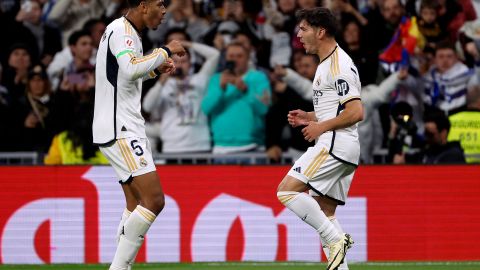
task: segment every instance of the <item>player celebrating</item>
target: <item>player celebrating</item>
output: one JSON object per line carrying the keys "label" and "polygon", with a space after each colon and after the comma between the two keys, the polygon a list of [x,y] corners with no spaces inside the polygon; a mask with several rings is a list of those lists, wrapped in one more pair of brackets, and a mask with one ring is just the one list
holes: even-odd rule
{"label": "player celebrating", "polygon": [[[298,35],[307,53],[319,55],[320,62],[313,83],[313,98],[314,112],[306,112],[297,109],[288,113],[288,121],[294,127],[305,126],[302,131],[307,141],[317,140],[315,146],[308,149],[295,163],[278,187],[277,194],[280,201],[304,221],[318,231],[324,244],[328,245],[329,251],[327,270],[337,269],[343,263],[347,250],[353,244],[353,240],[348,234],[344,234],[334,216],[337,205],[345,204],[346,197],[356,168],[359,160],[360,149],[357,130],[357,123],[363,119],[363,109],[360,99],[360,82],[357,70],[350,57],[338,45],[334,37],[336,33],[336,19],[327,8],[302,9],[296,13],[297,18],[300,23]],[[308,189],[311,195],[303,193]]]}
{"label": "player celebrating", "polygon": [[143,56],[142,43],[140,34],[144,28],[155,29],[161,22],[166,12],[163,0],[128,0],[129,8],[127,15],[115,20],[108,25],[99,46],[96,63],[96,80],[95,107],[93,125],[93,139],[115,170],[120,180],[127,202],[127,206],[119,226],[118,245],[110,270],[123,270],[130,269],[147,232],[150,226],[164,207],[164,196],[152,157],[149,143],[145,133],[144,119],[141,114],[141,89],[143,80],[153,78],[162,73],[172,73],[175,69],[173,62],[169,57],[173,54],[183,55],[185,51],[178,41],[173,41],[163,47],[155,49],[151,54]]}

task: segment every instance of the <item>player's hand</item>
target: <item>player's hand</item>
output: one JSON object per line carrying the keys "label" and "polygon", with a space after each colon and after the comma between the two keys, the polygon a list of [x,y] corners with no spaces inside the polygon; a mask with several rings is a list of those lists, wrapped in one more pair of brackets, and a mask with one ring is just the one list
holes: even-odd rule
{"label": "player's hand", "polygon": [[319,136],[325,132],[325,131],[320,123],[314,121],[310,121],[306,127],[302,129],[302,132],[304,136],[305,140],[311,142],[318,138]]}
{"label": "player's hand", "polygon": [[287,117],[289,124],[293,127],[303,126],[308,125],[309,121],[308,117],[308,113],[302,110],[293,110],[288,113]]}
{"label": "player's hand", "polygon": [[157,68],[162,74],[168,73],[166,74],[172,74],[174,73],[176,69],[173,60],[170,58],[169,58]]}
{"label": "player's hand", "polygon": [[186,52],[185,49],[180,42],[176,40],[172,40],[171,42],[166,45],[166,46],[170,51],[173,54],[178,54],[176,55],[181,56],[185,55]]}

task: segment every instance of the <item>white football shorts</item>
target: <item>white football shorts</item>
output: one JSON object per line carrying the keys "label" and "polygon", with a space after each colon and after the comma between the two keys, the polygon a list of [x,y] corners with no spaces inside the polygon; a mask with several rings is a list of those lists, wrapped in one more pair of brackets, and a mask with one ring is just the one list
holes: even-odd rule
{"label": "white football shorts", "polygon": [[331,155],[329,153],[330,146],[318,142],[315,146],[309,147],[305,153],[297,160],[287,174],[303,182],[308,185],[310,189],[309,193],[313,196],[325,196],[338,202],[339,205],[344,205],[346,200],[347,196],[354,174],[356,167],[352,165],[347,164],[336,159]]}
{"label": "white football shorts", "polygon": [[113,167],[119,178],[121,183],[126,183],[132,180],[136,176],[142,175],[157,170],[153,161],[149,140],[145,138],[130,137],[126,138],[118,139],[113,143],[107,146],[103,146],[99,147],[101,152],[103,153]]}

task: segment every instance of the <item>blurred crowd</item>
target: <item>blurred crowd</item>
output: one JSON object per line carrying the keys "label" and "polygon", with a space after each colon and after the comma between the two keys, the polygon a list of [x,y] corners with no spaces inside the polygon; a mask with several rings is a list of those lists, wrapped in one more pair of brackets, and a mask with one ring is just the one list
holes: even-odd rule
{"label": "blurred crowd", "polygon": [[[173,58],[177,69],[174,75],[163,74],[156,79],[143,82],[143,110],[149,139],[154,153],[213,153],[218,155],[243,152],[266,153],[271,161],[279,161],[284,154],[297,156],[312,145],[303,139],[301,128],[289,128],[286,116],[290,109],[312,110],[312,83],[319,60],[316,56],[306,54],[296,34],[295,10],[303,8],[326,6],[339,18],[337,42],[352,58],[358,69],[362,83],[362,101],[365,107],[365,119],[359,126],[362,164],[385,162],[398,164],[407,163],[439,164],[444,163],[480,163],[480,17],[480,0],[265,0],[261,1],[233,0],[165,0],[167,15],[157,30],[145,30],[142,38],[144,54],[172,40],[179,40],[189,50],[186,56]],[[45,164],[107,163],[92,143],[91,126],[94,102],[96,49],[109,22],[125,14],[127,7],[127,0],[0,0],[0,118],[0,152],[34,151],[45,154]]]}

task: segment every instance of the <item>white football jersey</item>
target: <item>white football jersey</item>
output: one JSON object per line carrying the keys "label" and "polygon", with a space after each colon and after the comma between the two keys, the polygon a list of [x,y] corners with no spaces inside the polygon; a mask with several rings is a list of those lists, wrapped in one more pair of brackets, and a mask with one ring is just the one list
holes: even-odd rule
{"label": "white football jersey", "polygon": [[121,17],[108,25],[100,43],[97,54],[96,69],[95,101],[93,127],[93,142],[100,145],[107,144],[117,139],[132,137],[146,138],[145,129],[145,121],[141,114],[141,93],[143,80],[153,78],[159,74],[156,68],[170,56],[170,51],[165,47],[155,49],[151,54],[144,56],[140,34],[126,17]]}
{"label": "white football jersey", "polygon": [[[360,99],[360,93],[361,85],[357,69],[353,62],[346,52],[337,45],[333,52],[318,65],[313,85],[313,102],[315,114],[319,122],[334,118],[342,112],[346,103],[356,99]],[[360,148],[357,129],[357,123],[355,125],[345,128],[327,132],[323,134],[318,138],[317,142],[322,142],[330,147],[329,151],[332,156],[338,160],[356,165],[358,165],[360,152]]]}

